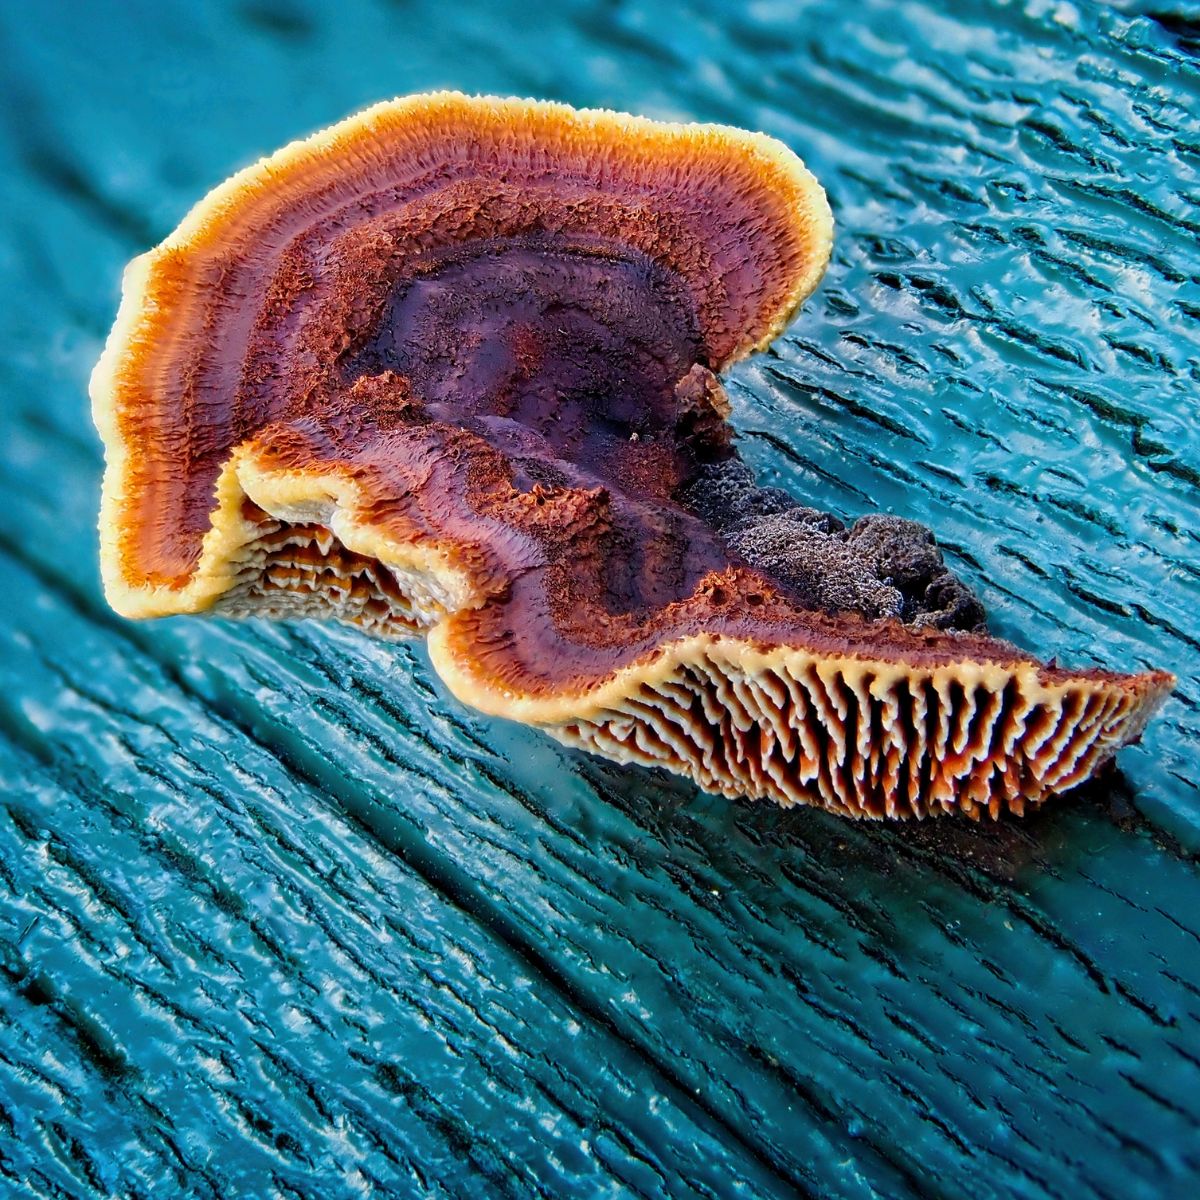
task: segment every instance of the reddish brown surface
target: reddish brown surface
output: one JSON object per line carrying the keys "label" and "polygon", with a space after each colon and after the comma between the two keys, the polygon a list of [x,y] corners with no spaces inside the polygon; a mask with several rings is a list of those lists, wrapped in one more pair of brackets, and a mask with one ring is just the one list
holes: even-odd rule
{"label": "reddish brown surface", "polygon": [[357,483],[357,524],[379,530],[391,543],[431,545],[468,577],[483,606],[449,616],[443,639],[483,687],[521,695],[581,692],[668,642],[698,632],[921,665],[973,659],[1006,663],[1031,660],[1003,642],[818,611],[730,550],[719,531],[676,500],[699,469],[731,454],[725,396],[712,372],[770,335],[825,251],[824,227],[799,209],[802,186],[759,148],[678,137],[662,144],[616,123],[602,134],[561,111],[525,110],[500,118],[485,104],[457,99],[424,121],[410,117],[326,140],[317,154],[242,189],[208,226],[153,270],[149,332],[129,354],[116,403],[122,436],[135,453],[125,502],[123,570],[137,580],[180,588],[194,571],[212,516],[214,482],[236,447],[250,452],[258,470],[304,477],[336,473]]}
{"label": "reddish brown surface", "polygon": [[350,471],[370,500],[369,520],[402,541],[427,541],[455,548],[487,582],[491,603],[455,619],[456,642],[498,683],[527,693],[580,687],[672,638],[704,630],[770,643],[793,642],[833,652],[859,651],[882,634],[911,661],[947,654],[1013,660],[1025,657],[992,639],[931,638],[841,615],[835,620],[798,608],[765,577],[747,567],[711,528],[672,498],[703,462],[729,453],[721,387],[698,361],[707,356],[680,278],[639,254],[594,238],[522,237],[476,241],[405,259],[399,272],[392,242],[347,234],[341,239],[348,266],[318,289],[300,291],[252,336],[250,361],[304,363],[281,385],[274,376],[241,390],[241,408],[278,411],[280,418],[260,434],[258,463],[269,471]]}
{"label": "reddish brown surface", "polygon": [[[560,271],[600,275],[599,263],[616,272],[634,306],[625,314],[629,328],[654,313],[667,333],[662,362],[644,364],[660,388],[674,370],[698,360],[720,366],[760,335],[806,263],[796,215],[770,184],[778,168],[724,151],[682,143],[655,161],[630,135],[628,147],[581,138],[560,115],[531,115],[528,129],[504,128],[482,111],[452,111],[378,130],[355,146],[324,150],[318,161],[279,175],[278,184],[243,195],[213,233],[157,267],[152,296],[163,321],[151,329],[119,401],[123,437],[141,452],[126,540],[127,574],[156,584],[181,585],[196,565],[210,518],[214,480],[234,447],[273,421],[303,413],[353,433],[356,401],[348,395],[348,360],[383,349],[377,341],[405,278],[478,270],[454,259],[456,249],[524,246],[525,268],[557,251]],[[512,353],[566,355],[562,339],[535,346],[513,329]],[[654,475],[653,451],[629,455],[643,479]],[[602,356],[619,340],[615,329],[593,345]],[[386,423],[385,408],[370,415]]]}

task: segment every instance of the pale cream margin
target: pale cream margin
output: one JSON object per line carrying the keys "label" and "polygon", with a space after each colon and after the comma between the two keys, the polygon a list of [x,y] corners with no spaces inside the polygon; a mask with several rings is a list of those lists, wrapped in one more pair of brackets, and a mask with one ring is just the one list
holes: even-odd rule
{"label": "pale cream margin", "polygon": [[[658,162],[670,151],[710,149],[759,166],[777,195],[791,197],[796,229],[811,249],[810,259],[760,331],[749,331],[729,362],[766,346],[784,329],[825,272],[832,246],[832,216],[822,187],[793,152],[768,135],[712,124],[667,123],[606,110],[577,110],[560,103],[437,92],[385,101],[309,137],[294,142],[229,178],[200,201],[162,244],[132,261],[125,271],[119,314],[89,383],[94,419],[105,446],[106,464],[100,516],[101,564],[106,595],[114,609],[126,617],[151,617],[209,609],[236,578],[238,553],[257,535],[240,514],[244,495],[273,512],[262,500],[284,489],[284,481],[259,475],[258,497],[245,489],[245,459],[236,451],[217,482],[210,532],[204,538],[200,560],[185,587],[132,583],[123,569],[124,509],[131,499],[131,453],[119,426],[125,390],[137,395],[137,366],[170,324],[171,314],[160,305],[161,288],[191,255],[214,245],[250,202],[279,189],[293,176],[334,162],[340,153],[407,124],[434,124],[444,117],[469,116],[511,129],[550,133],[567,143],[610,144],[619,137],[633,153]],[[350,549],[403,569],[428,570],[443,581],[430,584],[448,597],[471,594],[471,588],[438,551],[394,543],[381,531],[355,522],[345,486],[330,488],[331,480],[294,474],[287,488],[292,504],[326,506],[336,534]]]}
{"label": "pale cream margin", "polygon": [[1015,680],[1028,708],[1041,704],[1057,709],[1070,694],[1123,693],[1137,710],[1122,731],[1122,740],[1132,739],[1141,730],[1159,699],[1170,691],[1174,678],[1162,673],[1114,679],[1069,678],[1061,683],[1042,683],[1037,662],[1029,659],[1008,664],[955,660],[923,666],[850,655],[826,656],[788,645],[762,650],[747,642],[715,634],[697,634],[663,645],[651,659],[633,662],[586,692],[535,696],[508,692],[477,676],[471,665],[455,655],[450,644],[453,622],[447,620],[428,633],[429,655],[439,675],[458,700],[487,713],[542,726],[589,720],[620,711],[625,700],[643,686],[653,689],[673,679],[681,668],[705,662],[753,678],[776,672],[802,680],[810,668],[826,681],[838,678],[857,694],[883,698],[897,682],[929,680],[940,695],[954,682],[969,690],[981,686],[994,695],[1002,692],[1010,680]]}

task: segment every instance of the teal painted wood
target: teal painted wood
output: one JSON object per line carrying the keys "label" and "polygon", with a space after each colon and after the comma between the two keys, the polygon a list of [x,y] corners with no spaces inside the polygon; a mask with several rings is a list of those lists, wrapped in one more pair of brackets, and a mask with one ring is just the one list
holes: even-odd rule
{"label": "teal painted wood", "polygon": [[[148,2],[0,13],[8,96],[0,117],[5,301],[0,318],[0,773],[0,1190],[39,1197],[432,1195],[1157,1197],[1193,1195],[1200,1180],[1200,812],[1195,781],[1200,640],[1197,581],[1200,30],[1168,6],[924,4],[561,4],[529,18],[525,4],[189,5]],[[828,186],[839,224],[834,264],[821,291],[776,350],[738,369],[731,387],[748,457],[771,479],[844,514],[887,508],[931,523],[988,602],[998,630],[1070,662],[1170,666],[1180,691],[1115,776],[1022,823],[882,828],[712,799],[672,780],[572,756],[529,731],[466,713],[435,684],[419,649],[395,651],[339,630],[180,620],[134,626],[109,614],[98,591],[93,530],[101,462],[83,396],[127,259],[168,232],[193,200],[236,167],[369,101],[434,85],[529,95],[763,128],[797,148]]]}

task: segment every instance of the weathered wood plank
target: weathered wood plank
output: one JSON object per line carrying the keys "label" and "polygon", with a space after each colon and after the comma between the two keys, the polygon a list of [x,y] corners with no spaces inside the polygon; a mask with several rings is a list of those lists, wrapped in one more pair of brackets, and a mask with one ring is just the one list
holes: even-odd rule
{"label": "weathered wood plank", "polygon": [[[120,18],[73,14],[70,31],[4,22],[17,99],[0,129],[10,170],[4,251],[19,299],[3,312],[0,575],[0,759],[6,794],[0,837],[3,1014],[0,1035],[0,1167],[36,1195],[197,1194],[443,1194],[1160,1196],[1190,1194],[1200,1173],[1200,895],[1196,771],[1200,660],[1195,509],[1200,463],[1195,404],[1197,75],[1187,36],[1164,20],[1072,8],[696,9],[683,21],[648,6],[550,13],[533,37],[496,39],[516,10],[307,11],[292,16],[153,6]],[[421,656],[319,628],[120,623],[97,596],[92,533],[99,462],[82,395],[124,258],[167,230],[200,189],[249,156],[379,95],[440,82],[732,120],[780,134],[804,153],[830,188],[840,224],[837,258],[822,294],[773,355],[738,369],[733,392],[749,458],[788,486],[833,509],[892,508],[937,527],[1006,632],[1075,661],[1168,665],[1181,675],[1180,695],[1112,780],[1023,824],[889,830],[717,801],[666,780],[574,757],[526,731],[466,714],[432,682]]]}
{"label": "weathered wood plank", "polygon": [[[110,644],[66,605],[42,602],[42,628],[28,621],[10,665],[30,681],[16,706],[0,705],[0,725],[19,754],[2,856],[14,907],[4,915],[16,943],[7,966],[15,1017],[46,1035],[63,1025],[78,1045],[77,1068],[126,1081],[138,1106],[158,1104],[202,1146],[236,1141],[241,1153],[210,1168],[215,1195],[241,1194],[274,1172],[298,1182],[321,1165],[347,1175],[346,1194],[355,1190],[356,1158],[384,1156],[362,1180],[394,1186],[422,1178],[455,1194],[456,1180],[480,1177],[496,1195],[538,1192],[538,1164],[559,1159],[648,1195],[684,1188],[718,1196],[738,1177],[752,1194],[763,1186],[763,1169],[727,1150],[703,1112],[679,1125],[692,1100],[676,1094],[666,1123],[644,1117],[640,1098],[672,1087],[634,1051],[572,1010],[522,957],[462,913],[462,899],[398,864],[386,839],[311,790],[304,771],[180,693],[134,650],[116,670]],[[632,1103],[629,1119],[615,1128],[607,1115]],[[554,1116],[552,1121],[526,1111],[535,1098]],[[125,1156],[109,1147],[107,1166],[114,1172]],[[691,1156],[708,1142],[700,1176]]]}

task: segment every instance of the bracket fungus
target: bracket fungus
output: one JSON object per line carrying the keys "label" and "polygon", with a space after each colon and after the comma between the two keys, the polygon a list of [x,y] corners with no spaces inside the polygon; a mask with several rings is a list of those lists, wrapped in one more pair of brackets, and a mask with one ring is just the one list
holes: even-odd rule
{"label": "bracket fungus", "polygon": [[772,138],[717,126],[671,124],[554,104],[440,93],[386,102],[242,171],[205,198],[166,241],[128,267],[120,313],[92,381],[94,415],[108,450],[101,519],[103,577],[112,606],[132,618],[187,612],[338,619],[388,639],[426,634],[433,666],[460,700],[618,761],[664,766],[717,793],[813,804],[857,818],[1016,811],[1081,782],[1138,733],[1174,681],[1163,671],[1130,675],[1047,666],[983,631],[979,602],[947,569],[928,531],[893,517],[865,517],[850,528],[775,489],[757,487],[734,447],[720,371],[778,335],[825,271],[833,226],[823,190],[793,154]]}

